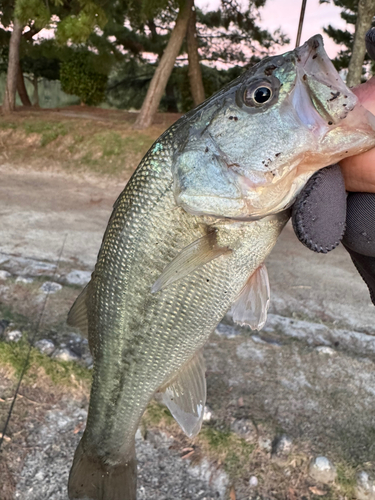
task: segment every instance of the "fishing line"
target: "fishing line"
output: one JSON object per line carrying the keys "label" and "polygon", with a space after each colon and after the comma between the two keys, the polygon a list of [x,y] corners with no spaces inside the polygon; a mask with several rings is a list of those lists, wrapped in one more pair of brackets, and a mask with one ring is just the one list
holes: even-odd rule
{"label": "fishing line", "polygon": [[[19,391],[23,377],[27,370],[32,347],[34,343],[36,336],[39,331],[43,318],[46,307],[47,302],[50,294],[50,288],[48,287],[46,296],[44,301],[42,307],[34,332],[29,343],[29,347],[25,362],[22,369],[16,388],[15,392],[7,417],[3,430],[0,436],[0,451],[5,438],[7,429],[10,421],[13,410]],[[55,277],[61,260],[67,237],[67,233],[64,238],[52,278],[52,281]]]}
{"label": "fishing line", "polygon": [[302,0],[300,16],[297,34],[296,43],[295,48],[299,47],[300,43],[303,25],[305,12],[306,4],[307,0]]}

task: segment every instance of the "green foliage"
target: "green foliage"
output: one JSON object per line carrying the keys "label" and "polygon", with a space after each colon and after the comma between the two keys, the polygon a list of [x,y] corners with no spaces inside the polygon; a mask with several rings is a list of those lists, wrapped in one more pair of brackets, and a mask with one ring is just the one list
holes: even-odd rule
{"label": "green foliage", "polygon": [[14,13],[16,18],[18,18],[23,24],[27,24],[31,20],[33,20],[36,28],[42,28],[48,25],[51,17],[50,11],[46,4],[41,0],[17,0]]}
{"label": "green foliage", "polygon": [[80,3],[82,7],[78,14],[65,17],[62,21],[58,23],[56,34],[56,40],[60,43],[65,43],[68,41],[78,44],[86,42],[86,41],[96,27],[103,29],[107,22],[107,18],[103,9],[97,5],[94,1],[88,0],[81,0]]}
{"label": "green foliage", "polygon": [[[133,59],[118,66],[110,77],[107,92],[107,102],[112,106],[125,109],[129,109],[131,107],[136,109],[140,108],[155,70],[155,65],[138,62]],[[161,101],[160,108],[161,111],[187,112],[193,108],[193,102],[190,91],[190,85],[188,75],[188,66],[183,66],[174,68],[167,87],[166,92]],[[201,64],[203,83],[206,97],[209,97],[242,73],[246,68],[236,66],[227,70],[219,70]]]}
{"label": "green foliage", "polygon": [[[235,66],[227,70],[219,70],[205,65],[201,65],[203,83],[206,97],[209,97],[220,90],[224,86],[240,75],[240,74],[246,70],[246,67]],[[175,91],[178,102],[178,109],[182,112],[186,112],[190,110],[194,107],[191,95],[188,74],[188,66],[176,68],[172,74],[171,81],[176,87],[176,91]]]}
{"label": "green foliage", "polygon": [[95,68],[95,55],[87,50],[77,50],[70,59],[62,62],[60,69],[60,79],[63,91],[69,94],[76,95],[80,98],[83,103],[89,105],[99,105],[104,99],[106,86],[108,77],[104,74],[98,72]]}
{"label": "green foliage", "polygon": [[29,75],[32,75],[37,78],[44,78],[48,80],[58,80],[60,76],[60,60],[62,56],[62,50],[58,47],[54,41],[55,40],[44,40],[39,43],[34,43],[32,44],[26,43],[22,45],[21,58],[21,65],[23,72]]}

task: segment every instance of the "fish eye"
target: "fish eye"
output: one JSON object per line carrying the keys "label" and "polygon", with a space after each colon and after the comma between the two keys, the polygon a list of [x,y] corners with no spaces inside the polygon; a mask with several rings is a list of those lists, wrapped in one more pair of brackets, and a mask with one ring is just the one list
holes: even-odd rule
{"label": "fish eye", "polygon": [[271,100],[273,95],[273,91],[269,84],[261,83],[263,84],[258,84],[255,88],[252,86],[249,88],[245,89],[244,96],[244,103],[248,106],[252,106],[259,107],[265,104]]}

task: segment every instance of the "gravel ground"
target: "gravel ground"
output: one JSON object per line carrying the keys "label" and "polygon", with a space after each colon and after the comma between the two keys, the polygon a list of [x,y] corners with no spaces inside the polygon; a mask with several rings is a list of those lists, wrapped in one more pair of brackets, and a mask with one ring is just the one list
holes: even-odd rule
{"label": "gravel ground", "polygon": [[[69,468],[76,447],[83,431],[83,425],[87,416],[87,411],[67,401],[65,407],[48,411],[42,424],[36,427],[31,428],[27,443],[33,451],[28,454],[19,477],[15,497],[20,500],[68,500],[67,493],[67,487]],[[138,500],[189,500],[193,499],[202,500],[211,500],[223,498],[227,483],[226,475],[219,471],[211,471],[199,466],[191,467],[189,460],[182,459],[179,453],[170,449],[173,444],[173,437],[156,431],[149,433],[147,440],[142,439],[141,435],[137,436],[136,447],[138,462]]]}
{"label": "gravel ground", "polygon": [[[342,247],[327,255],[316,255],[299,244],[288,225],[267,263],[271,285],[271,313],[263,331],[255,333],[233,325],[229,316],[220,325],[205,349],[207,372],[208,402],[214,424],[244,437],[253,449],[246,471],[230,477],[207,456],[198,463],[183,458],[172,432],[149,430],[146,440],[137,439],[137,456],[139,463],[139,500],[206,500],[219,498],[235,500],[263,499],[292,500],[328,495],[331,500],[370,498],[371,480],[368,492],[362,498],[356,489],[356,475],[375,474],[375,336],[374,309],[370,302],[366,288]],[[0,190],[0,208],[3,223],[0,228],[0,270],[11,274],[0,274],[0,300],[9,308],[29,318],[39,310],[44,300],[43,281],[51,278],[61,245],[61,231],[69,234],[60,267],[53,280],[60,285],[49,298],[45,323],[38,340],[45,339],[52,343],[51,353],[74,351],[76,362],[91,366],[86,345],[64,323],[67,311],[91,272],[113,201],[121,187],[113,183],[101,184],[96,180],[83,181],[66,175],[3,169]],[[66,489],[68,474],[75,448],[83,430],[86,409],[79,400],[65,398],[47,409],[42,419],[35,421],[25,418],[27,435],[24,462],[13,476],[16,483],[15,498],[25,500],[67,500]],[[310,477],[308,472],[310,459],[321,455],[328,457],[340,473],[332,484],[325,484]],[[278,453],[275,447],[284,434],[289,448]],[[12,331],[23,330],[17,321]]]}

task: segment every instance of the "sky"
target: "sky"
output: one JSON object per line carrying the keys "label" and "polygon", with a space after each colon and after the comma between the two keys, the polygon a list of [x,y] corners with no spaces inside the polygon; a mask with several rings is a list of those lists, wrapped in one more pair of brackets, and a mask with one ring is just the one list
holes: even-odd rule
{"label": "sky", "polygon": [[[330,58],[334,58],[339,48],[329,37],[323,33],[323,26],[330,24],[337,28],[345,28],[346,24],[340,17],[341,9],[330,3],[319,4],[319,0],[307,0],[304,23],[301,40],[302,43],[312,36],[319,33],[323,36],[325,44],[325,48]],[[261,11],[261,26],[272,32],[280,26],[283,32],[287,34],[291,41],[290,46],[283,46],[283,52],[293,48],[294,49],[298,25],[302,0],[267,0],[266,6]],[[220,0],[196,0],[196,5],[205,10],[209,8],[217,8],[220,4]]]}

